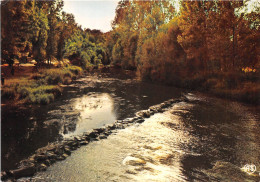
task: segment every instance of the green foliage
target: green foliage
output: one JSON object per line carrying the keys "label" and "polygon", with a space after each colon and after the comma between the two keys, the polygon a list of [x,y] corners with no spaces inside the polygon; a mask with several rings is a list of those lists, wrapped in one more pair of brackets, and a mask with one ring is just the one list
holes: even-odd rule
{"label": "green foliage", "polygon": [[47,71],[43,73],[45,79],[48,84],[56,84],[61,83],[63,82],[63,78],[65,75],[68,76],[70,75],[70,72],[68,71],[66,71],[62,69],[48,69],[50,70],[45,70]]}
{"label": "green foliage", "polygon": [[68,66],[63,68],[64,70],[68,70],[74,74],[77,75],[81,75],[83,73],[83,69],[77,66]]}
{"label": "green foliage", "polygon": [[39,62],[43,62],[46,56],[46,50],[48,35],[49,26],[48,23],[48,18],[46,13],[44,9],[42,7],[41,9],[42,2],[38,2],[38,0],[35,5],[35,9],[33,13],[31,15],[31,23],[32,21],[31,30],[31,35],[32,49],[33,55],[36,61]]}
{"label": "green foliage", "polygon": [[42,85],[36,86],[32,85],[30,86],[24,86],[18,87],[17,93],[19,94],[20,98],[25,98],[34,95],[44,95],[46,93],[54,95],[60,95],[62,91],[60,87],[53,85]]}
{"label": "green foliage", "polygon": [[87,32],[84,32],[80,30],[74,34],[71,38],[66,41],[65,48],[65,57],[67,57],[71,60],[72,64],[74,64],[83,67],[81,68],[85,68],[91,65],[97,66],[97,65],[103,63],[101,62],[105,60],[105,50],[102,44],[97,44],[93,42],[95,40],[90,40],[91,37],[94,37]]}
{"label": "green foliage", "polygon": [[[81,68],[77,66],[66,66],[68,67],[58,68],[48,69],[43,72],[41,78],[46,81],[47,84],[53,84],[64,83],[64,79],[67,78],[73,78],[75,76],[81,75],[83,72],[82,68]],[[38,80],[38,82],[40,81],[42,80]]]}
{"label": "green foliage", "polygon": [[53,94],[49,94],[45,93],[46,94],[31,94],[26,98],[27,102],[37,104],[41,104],[45,105],[48,104],[54,100],[54,96]]}
{"label": "green foliage", "polygon": [[62,60],[64,52],[65,41],[75,32],[80,29],[75,22],[73,15],[62,12],[63,4],[64,6],[63,0],[55,0],[53,1],[6,1],[5,3],[1,3],[1,16],[2,42],[1,40],[2,48],[2,54],[5,61],[10,64],[13,64],[13,58],[23,61],[28,59],[26,58],[32,56],[38,63],[43,63],[47,59],[49,62],[53,59],[57,58],[58,60]]}
{"label": "green foliage", "polygon": [[83,73],[82,68],[76,66],[72,66],[68,65],[68,66],[62,68],[48,69],[43,70],[41,73],[38,73],[31,76],[30,78],[35,80],[31,81],[27,79],[23,79],[19,82],[12,83],[8,83],[2,87],[2,91],[1,95],[3,99],[13,99],[17,98],[18,99],[23,100],[28,103],[47,104],[53,101],[55,96],[61,95],[62,89],[57,85],[61,83],[64,84],[70,84],[75,78]]}

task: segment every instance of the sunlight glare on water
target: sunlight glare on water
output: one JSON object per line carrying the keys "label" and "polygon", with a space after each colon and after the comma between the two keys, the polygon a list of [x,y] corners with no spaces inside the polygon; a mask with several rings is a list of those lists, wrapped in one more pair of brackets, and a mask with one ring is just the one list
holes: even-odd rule
{"label": "sunlight glare on water", "polygon": [[49,168],[46,173],[40,173],[39,175],[44,179],[48,178],[54,181],[65,179],[69,179],[73,181],[82,181],[83,179],[87,179],[87,181],[126,181],[187,181],[186,177],[182,173],[182,164],[180,163],[181,157],[187,153],[180,148],[181,143],[189,142],[191,138],[185,130],[174,130],[168,127],[170,125],[179,125],[178,116],[172,114],[169,112],[175,109],[180,110],[182,106],[182,103],[178,104],[169,111],[162,114],[157,114],[148,119],[143,123],[132,126],[108,137],[108,139],[92,143],[85,147],[81,148],[74,153],[65,161],[60,162]]}
{"label": "sunlight glare on water", "polygon": [[135,124],[123,130],[118,130],[111,135],[106,139],[93,142],[73,152],[71,156],[64,161],[59,162],[48,168],[46,172],[40,172],[33,179],[33,181],[40,181],[44,180],[51,181],[113,181],[172,181],[176,182],[187,181],[254,181],[259,178],[256,176],[248,176],[241,168],[246,164],[255,164],[258,171],[259,167],[258,157],[259,159],[259,126],[257,125],[258,115],[250,114],[249,110],[241,105],[235,106],[227,110],[232,103],[227,104],[221,100],[211,100],[205,97],[201,97],[197,100],[195,95],[189,95],[189,101],[176,103],[168,110],[163,113],[158,113],[145,120],[142,124]]}
{"label": "sunlight glare on water", "polygon": [[[85,95],[79,98],[77,98],[72,101],[71,100],[71,105],[72,109],[78,111],[80,114],[76,124],[75,130],[67,133],[63,135],[65,138],[76,135],[79,135],[93,128],[100,127],[108,123],[113,123],[116,119],[116,115],[114,111],[114,101],[109,94],[105,93],[99,93],[101,94],[95,93],[97,94],[91,94]],[[102,114],[105,113],[107,114]]]}

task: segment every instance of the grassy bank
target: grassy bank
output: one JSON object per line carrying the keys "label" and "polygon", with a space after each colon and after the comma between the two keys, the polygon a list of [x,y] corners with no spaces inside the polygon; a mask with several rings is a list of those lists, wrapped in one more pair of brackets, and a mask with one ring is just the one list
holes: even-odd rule
{"label": "grassy bank", "polygon": [[13,101],[16,103],[39,104],[47,104],[53,101],[55,97],[59,96],[62,91],[60,84],[69,84],[80,75],[84,72],[80,67],[70,65],[65,67],[59,68],[49,68],[51,69],[44,68],[40,69],[37,73],[33,73],[24,77],[19,77],[7,78],[4,85],[2,87],[1,94],[2,102],[7,103]]}
{"label": "grassy bank", "polygon": [[199,91],[209,93],[216,96],[227,99],[239,101],[250,104],[258,105],[260,102],[260,82],[258,73],[230,72],[224,73],[206,73],[202,75],[196,75],[188,77],[176,77],[174,81],[167,82],[169,84],[180,87]]}

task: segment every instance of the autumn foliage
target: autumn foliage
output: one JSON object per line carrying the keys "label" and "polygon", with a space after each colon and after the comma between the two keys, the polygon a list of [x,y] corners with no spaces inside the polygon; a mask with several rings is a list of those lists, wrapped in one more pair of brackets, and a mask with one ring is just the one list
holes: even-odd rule
{"label": "autumn foliage", "polygon": [[[119,1],[112,26],[113,30],[104,34],[98,30],[83,29],[76,23],[72,14],[68,14],[62,11],[63,0],[53,1],[5,1],[1,5],[2,60],[9,62],[15,57],[20,61],[30,56],[40,63],[46,60],[69,58],[71,62],[84,68],[110,64],[125,69],[135,70],[141,79],[159,82],[189,88],[199,88],[213,92],[230,95],[240,90],[248,91],[245,95],[250,95],[258,101],[259,83],[259,67],[260,19],[259,15],[260,7],[259,3],[248,0],[240,1],[164,1],[152,0],[148,1],[128,0]],[[249,85],[254,86],[253,91],[248,90]]]}
{"label": "autumn foliage", "polygon": [[[109,51],[112,58],[112,64],[119,65],[123,68],[128,69],[136,69],[141,79],[150,80],[193,89],[198,88],[211,91],[219,95],[224,95],[237,98],[241,100],[249,100],[255,98],[254,102],[258,103],[259,82],[259,42],[260,38],[259,23],[259,4],[254,4],[253,8],[248,6],[249,1],[181,1],[180,3],[169,1],[129,1],[123,0],[118,3],[116,11],[116,16],[113,22],[113,31],[110,32],[111,39]],[[247,85],[254,85],[254,91],[246,89]],[[253,98],[238,98],[243,95],[249,95]],[[242,89],[247,93],[239,93]],[[251,72],[249,77],[247,72]]]}

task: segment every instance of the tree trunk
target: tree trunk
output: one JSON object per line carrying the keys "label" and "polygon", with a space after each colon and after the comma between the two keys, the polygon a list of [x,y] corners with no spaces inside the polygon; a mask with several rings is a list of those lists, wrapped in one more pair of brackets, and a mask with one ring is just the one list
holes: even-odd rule
{"label": "tree trunk", "polygon": [[232,60],[232,65],[234,71],[235,65],[235,26],[233,26],[233,47]]}

